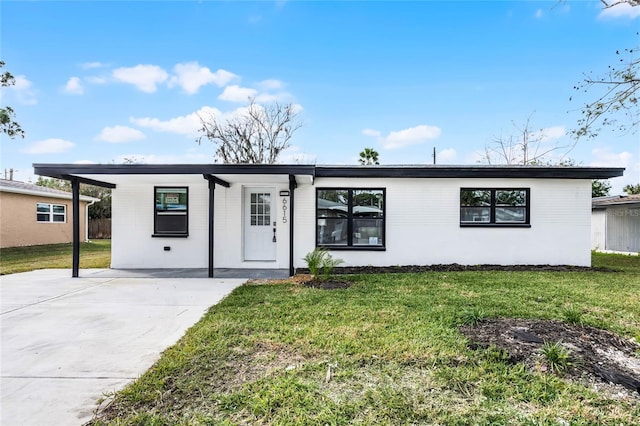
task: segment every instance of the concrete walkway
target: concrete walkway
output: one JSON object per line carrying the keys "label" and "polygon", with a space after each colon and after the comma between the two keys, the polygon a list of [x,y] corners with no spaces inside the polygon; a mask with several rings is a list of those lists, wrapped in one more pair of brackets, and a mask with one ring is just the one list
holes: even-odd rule
{"label": "concrete walkway", "polygon": [[41,270],[0,277],[0,326],[1,330],[0,389],[0,422],[3,426],[24,425],[80,425],[91,419],[97,403],[104,394],[120,389],[143,373],[158,359],[161,352],[176,342],[208,309],[246,281],[242,279],[117,278],[96,276],[81,270],[81,278],[71,278],[70,270]]}

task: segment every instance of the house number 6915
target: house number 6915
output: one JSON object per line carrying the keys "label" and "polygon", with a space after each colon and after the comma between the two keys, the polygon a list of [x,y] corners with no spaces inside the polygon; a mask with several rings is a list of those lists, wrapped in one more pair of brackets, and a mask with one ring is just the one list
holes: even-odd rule
{"label": "house number 6915", "polygon": [[286,216],[287,210],[287,200],[288,199],[284,198],[282,200],[282,208],[283,212],[282,221],[283,223],[287,223],[287,214]]}

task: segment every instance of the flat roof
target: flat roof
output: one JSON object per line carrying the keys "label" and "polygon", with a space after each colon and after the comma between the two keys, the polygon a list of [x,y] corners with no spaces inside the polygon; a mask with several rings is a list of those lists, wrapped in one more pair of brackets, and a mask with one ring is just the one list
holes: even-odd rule
{"label": "flat roof", "polygon": [[592,201],[592,208],[604,208],[609,206],[622,205],[633,205],[637,204],[640,205],[640,194],[636,194],[632,195],[623,195],[602,197],[594,198]]}
{"label": "flat roof", "polygon": [[82,177],[89,175],[149,175],[153,174],[186,175],[195,174],[210,175],[286,175],[320,177],[350,178],[501,178],[604,179],[623,175],[625,168],[603,167],[528,166],[500,165],[405,165],[359,166],[281,164],[59,164],[37,163],[33,165],[35,174],[69,180],[75,178],[86,183],[113,185]]}

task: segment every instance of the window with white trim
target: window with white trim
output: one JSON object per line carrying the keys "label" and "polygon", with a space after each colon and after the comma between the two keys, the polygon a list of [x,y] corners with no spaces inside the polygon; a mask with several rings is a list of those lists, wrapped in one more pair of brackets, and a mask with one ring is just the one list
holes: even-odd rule
{"label": "window with white trim", "polygon": [[46,223],[66,223],[66,205],[60,204],[41,203],[37,203],[37,222]]}
{"label": "window with white trim", "polygon": [[530,188],[460,188],[460,226],[500,226],[505,227],[530,226]]}

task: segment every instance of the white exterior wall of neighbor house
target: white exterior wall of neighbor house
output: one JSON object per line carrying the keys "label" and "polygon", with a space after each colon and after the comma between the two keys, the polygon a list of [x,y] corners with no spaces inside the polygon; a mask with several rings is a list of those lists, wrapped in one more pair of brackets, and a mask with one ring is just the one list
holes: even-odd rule
{"label": "white exterior wall of neighbor house", "polygon": [[607,215],[605,209],[598,209],[592,211],[591,222],[591,250],[606,250],[606,221]]}
{"label": "white exterior wall of neighbor house", "polygon": [[[201,175],[179,176],[173,177],[150,175],[141,179],[146,183],[119,183],[112,193],[112,268],[208,268],[208,232],[209,192],[208,183]],[[282,197],[278,196],[280,190],[288,190],[288,182],[269,183],[269,176],[249,176],[240,183],[233,183],[229,189],[216,184],[214,219],[215,253],[214,264],[216,268],[288,268],[289,256],[289,223],[282,223]],[[275,213],[277,245],[276,262],[243,261],[243,193],[247,187],[256,188],[275,188]],[[152,237],[154,230],[154,186],[185,186],[189,187],[188,218],[189,234],[188,238],[164,237]],[[165,251],[164,246],[169,246],[171,250]],[[132,177],[130,182],[136,182],[136,178]]]}
{"label": "white exterior wall of neighbor house", "polygon": [[626,205],[620,205],[618,206],[607,206],[606,213],[606,245],[602,248],[609,250],[634,253],[635,252],[640,252],[640,208],[636,205],[632,206]]}
{"label": "white exterior wall of neighbor house", "polygon": [[[444,264],[564,264],[590,266],[591,180],[551,179],[407,179],[403,178],[375,179],[366,178],[356,179],[317,178],[314,185],[301,185],[295,194],[296,214],[295,252],[294,261],[296,267],[306,267],[301,258],[315,247],[315,188],[347,187],[358,188],[386,188],[386,251],[361,251],[335,250],[333,256],[345,260],[344,266],[374,265],[379,266]],[[460,191],[461,187],[476,188],[530,188],[530,228],[460,228]]]}

